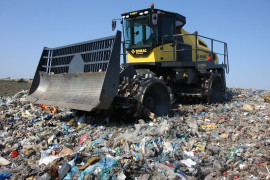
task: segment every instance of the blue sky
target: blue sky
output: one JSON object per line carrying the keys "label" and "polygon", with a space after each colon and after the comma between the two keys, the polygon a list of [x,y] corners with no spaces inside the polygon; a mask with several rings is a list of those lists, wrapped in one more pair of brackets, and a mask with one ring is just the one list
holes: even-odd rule
{"label": "blue sky", "polygon": [[[187,17],[187,23],[184,28],[191,33],[197,30],[200,34],[216,39],[224,41],[228,43],[230,66],[230,72],[227,76],[227,86],[241,88],[270,89],[270,48],[269,44],[270,40],[270,9],[270,0],[228,0],[224,1],[212,0],[150,0],[101,0],[97,1],[83,0],[48,0],[44,1],[38,0],[0,0],[0,78],[10,77],[13,78],[33,78],[43,47],[55,47],[88,40],[109,36],[115,34],[111,30],[111,20],[114,18],[120,18],[121,13],[150,7],[150,3],[154,3],[156,8],[179,13]],[[120,29],[119,23],[117,28]]]}

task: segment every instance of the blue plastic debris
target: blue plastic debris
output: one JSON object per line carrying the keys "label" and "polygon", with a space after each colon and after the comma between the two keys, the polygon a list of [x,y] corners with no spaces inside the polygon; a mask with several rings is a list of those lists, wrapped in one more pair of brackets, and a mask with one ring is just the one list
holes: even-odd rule
{"label": "blue plastic debris", "polygon": [[48,120],[52,118],[53,114],[51,113],[47,114],[44,116],[45,121],[46,120]]}
{"label": "blue plastic debris", "polygon": [[71,128],[70,126],[62,126],[61,128],[65,130],[67,130]]}
{"label": "blue plastic debris", "polygon": [[81,176],[77,179],[79,180],[83,180],[84,178],[87,174],[93,174],[95,169],[98,167],[102,170],[101,173],[100,171],[101,179],[107,179],[111,176],[108,173],[112,167],[116,166],[118,164],[118,160],[114,158],[104,157],[100,159],[100,161],[93,165],[89,166],[83,171],[81,171]]}
{"label": "blue plastic debris", "polygon": [[77,166],[75,164],[71,169],[71,171],[65,176],[63,180],[71,180],[73,175],[79,173],[80,173],[80,172]]}
{"label": "blue plastic debris", "polygon": [[179,171],[178,173],[186,178],[187,177],[183,172]]}
{"label": "blue plastic debris", "polygon": [[13,175],[11,174],[0,173],[0,180],[4,180],[7,179]]}

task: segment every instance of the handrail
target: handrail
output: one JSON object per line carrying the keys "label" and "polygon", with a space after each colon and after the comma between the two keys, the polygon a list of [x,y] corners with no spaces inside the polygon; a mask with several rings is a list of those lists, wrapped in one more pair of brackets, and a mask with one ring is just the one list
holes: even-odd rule
{"label": "handrail", "polygon": [[[205,36],[199,35],[197,33],[195,34],[182,34],[168,35],[164,35],[162,38],[162,48],[163,52],[173,52],[174,56],[172,57],[174,58],[173,61],[176,61],[175,57],[175,53],[177,52],[190,50],[192,51],[196,51],[195,53],[196,63],[198,60],[198,51],[206,52],[207,53],[211,53],[212,60],[214,55],[215,54],[224,56],[223,64],[227,65],[225,67],[225,68],[227,75],[229,72],[229,65],[228,52],[227,43],[222,41],[211,38]],[[182,37],[184,36],[195,36],[195,48],[187,49],[179,49],[173,48],[173,50],[168,50],[164,49],[164,38],[169,37],[173,37],[173,43],[172,47],[175,47],[175,45],[180,44],[191,45],[186,43],[180,42],[178,42],[177,37]],[[211,47],[208,49],[210,50],[203,50],[205,49],[198,48],[198,37],[210,40],[211,42]],[[219,52],[215,52],[213,51],[214,47],[214,42],[222,43],[224,47],[224,49],[223,53]]]}

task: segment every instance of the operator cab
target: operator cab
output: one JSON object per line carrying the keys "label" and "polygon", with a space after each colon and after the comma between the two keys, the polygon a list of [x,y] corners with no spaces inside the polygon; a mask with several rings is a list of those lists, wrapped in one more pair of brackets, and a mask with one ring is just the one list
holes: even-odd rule
{"label": "operator cab", "polygon": [[185,17],[179,14],[171,12],[161,10],[157,9],[154,9],[154,5],[152,3],[151,8],[130,12],[122,14],[122,17],[124,21],[125,40],[126,50],[134,56],[144,56],[148,54],[154,48],[162,45],[163,44],[173,43],[173,35],[181,33],[181,28],[185,25],[186,21]]}

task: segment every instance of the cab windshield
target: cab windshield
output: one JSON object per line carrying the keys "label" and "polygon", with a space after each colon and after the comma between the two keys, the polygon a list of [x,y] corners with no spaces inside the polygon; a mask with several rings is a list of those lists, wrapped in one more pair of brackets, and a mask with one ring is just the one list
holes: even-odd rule
{"label": "cab windshield", "polygon": [[126,48],[135,48],[148,47],[152,47],[152,37],[153,31],[150,24],[149,16],[141,16],[139,17],[127,19],[125,21],[125,26],[126,44]]}

